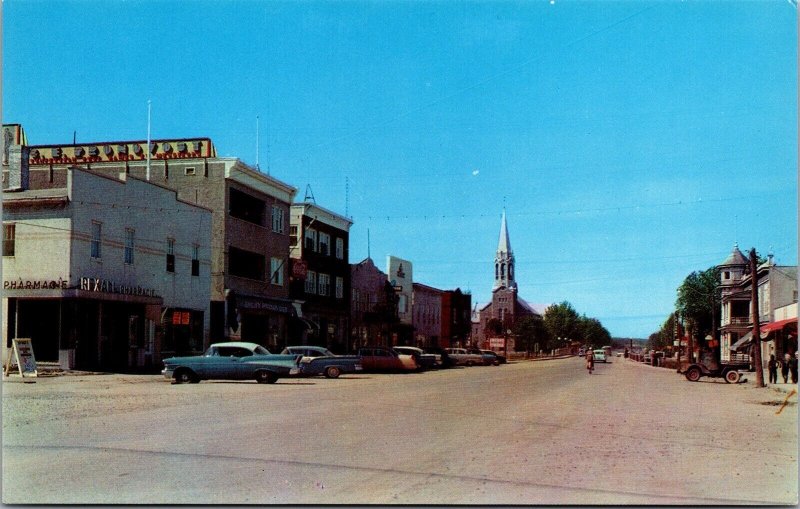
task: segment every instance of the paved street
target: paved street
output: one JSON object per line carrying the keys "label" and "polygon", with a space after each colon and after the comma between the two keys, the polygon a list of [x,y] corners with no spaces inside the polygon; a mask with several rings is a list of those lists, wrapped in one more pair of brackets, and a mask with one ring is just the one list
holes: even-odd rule
{"label": "paved street", "polygon": [[753,381],[737,385],[706,379],[692,384],[670,370],[655,368],[616,358],[589,376],[578,357],[402,375],[365,375],[328,379],[293,379],[266,386],[250,382],[203,382],[198,385],[172,385],[158,376],[100,375],[40,378],[35,384],[3,383],[3,503],[192,503],[563,504],[694,504],[797,503],[797,395],[782,409],[787,392],[753,388]]}

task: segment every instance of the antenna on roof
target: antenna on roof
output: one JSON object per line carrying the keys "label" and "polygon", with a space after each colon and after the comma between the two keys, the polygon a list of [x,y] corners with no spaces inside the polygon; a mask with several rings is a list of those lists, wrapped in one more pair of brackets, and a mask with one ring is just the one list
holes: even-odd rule
{"label": "antenna on roof", "polygon": [[312,202],[316,205],[316,201],[313,194],[310,184],[307,184],[307,186],[305,192],[304,202]]}
{"label": "antenna on roof", "polygon": [[74,129],[73,134],[73,145],[77,144],[76,143],[76,132]]}
{"label": "antenna on roof", "polygon": [[259,162],[259,117],[257,114],[256,119],[256,152],[255,165],[256,169],[260,171]]}
{"label": "antenna on roof", "polygon": [[349,213],[348,215],[349,209],[349,177],[345,176],[345,217],[349,217]]}
{"label": "antenna on roof", "polygon": [[371,258],[370,249],[370,232],[368,227],[367,232],[367,239],[368,259]]}
{"label": "antenna on roof", "polygon": [[151,101],[148,99],[147,103],[148,107],[147,135],[147,146],[146,151],[147,155],[146,168],[146,180],[150,182],[150,154],[151,150],[150,146],[151,132]]}

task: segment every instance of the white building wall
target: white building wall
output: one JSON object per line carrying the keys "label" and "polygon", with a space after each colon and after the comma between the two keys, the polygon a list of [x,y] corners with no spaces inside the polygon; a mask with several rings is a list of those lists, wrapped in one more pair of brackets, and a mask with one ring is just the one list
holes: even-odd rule
{"label": "white building wall", "polygon": [[[81,277],[101,278],[121,285],[155,289],[155,295],[163,297],[163,307],[183,307],[204,311],[204,330],[208,331],[210,293],[211,214],[209,210],[177,200],[174,191],[133,178],[122,181],[103,177],[81,171],[72,171],[68,180],[71,196],[74,233],[72,247],[72,284],[79,285]],[[101,259],[92,259],[90,247],[93,221],[102,222]],[[134,229],[134,264],[124,264],[125,228]],[[175,273],[166,271],[167,238],[174,239]],[[200,276],[191,276],[191,263],[194,245],[199,245]]]}

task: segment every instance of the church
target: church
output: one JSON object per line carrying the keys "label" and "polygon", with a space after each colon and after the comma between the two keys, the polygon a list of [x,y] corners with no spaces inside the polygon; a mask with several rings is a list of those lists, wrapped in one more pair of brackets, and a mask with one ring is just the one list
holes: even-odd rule
{"label": "church", "polygon": [[[526,316],[542,316],[546,306],[530,304],[518,296],[517,284],[515,278],[515,260],[509,237],[505,209],[502,215],[499,239],[494,261],[494,282],[491,301],[482,307],[473,310],[472,327],[472,344],[480,348],[504,349],[505,341],[502,334],[497,337],[487,331],[487,325],[490,320],[495,319],[500,321],[503,331],[511,330],[516,322]],[[512,338],[508,338],[507,350],[513,351]]]}

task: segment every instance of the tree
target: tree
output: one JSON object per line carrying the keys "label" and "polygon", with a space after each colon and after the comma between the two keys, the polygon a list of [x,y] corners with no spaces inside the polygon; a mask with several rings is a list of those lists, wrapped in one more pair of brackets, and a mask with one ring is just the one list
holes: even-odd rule
{"label": "tree", "polygon": [[719,305],[720,298],[719,277],[719,271],[717,267],[712,267],[702,272],[692,272],[684,281],[678,289],[678,296],[676,302],[676,308],[686,322],[689,340],[689,356],[691,361],[693,354],[693,345],[695,337],[703,338],[707,332],[711,333],[712,337],[716,338],[716,311]]}
{"label": "tree", "polygon": [[487,320],[484,332],[484,337],[497,337],[503,334],[503,324],[501,320],[497,318],[492,318]]}
{"label": "tree", "polygon": [[569,302],[565,301],[561,303],[549,306],[545,311],[544,316],[544,324],[549,334],[553,338],[566,338],[574,340],[582,340],[581,333],[580,317]]}
{"label": "tree", "polygon": [[598,319],[593,318],[589,318],[584,315],[579,319],[578,326],[579,332],[577,337],[570,339],[583,340],[588,344],[597,346],[598,347],[612,344],[611,343],[611,337],[609,332],[601,323]]}
{"label": "tree", "polygon": [[546,328],[542,317],[535,315],[530,315],[522,318],[514,324],[512,331],[517,339],[515,346],[518,352],[523,348],[529,355],[534,348],[534,345],[538,344],[540,350],[550,350],[552,346],[550,337]]}

